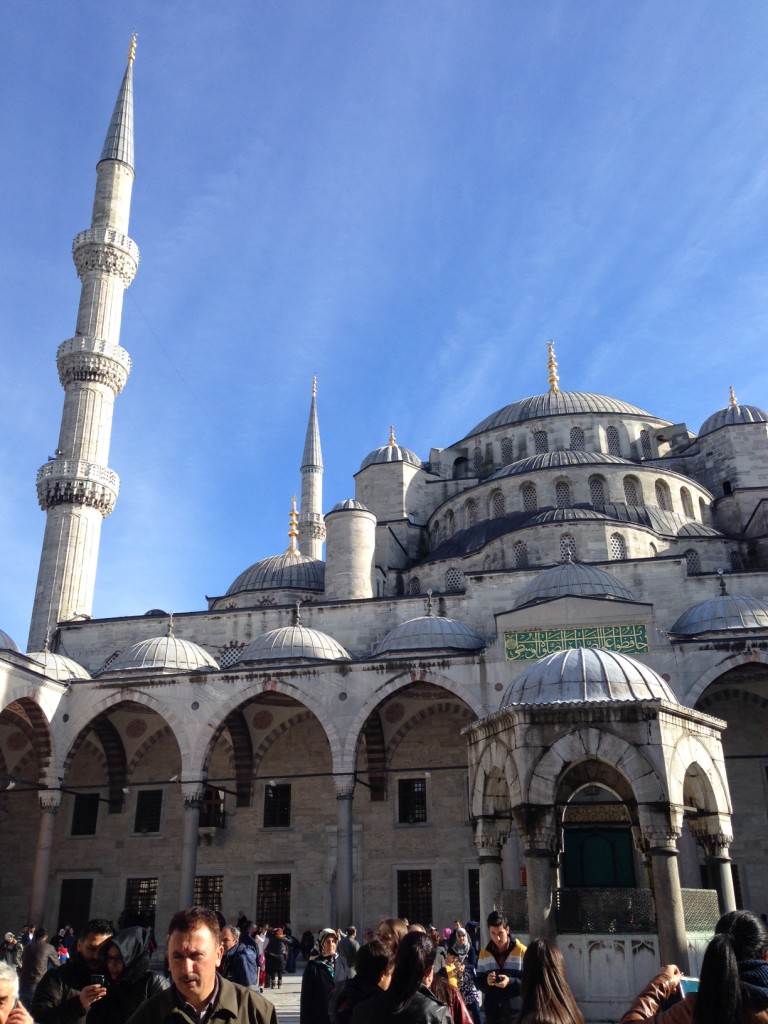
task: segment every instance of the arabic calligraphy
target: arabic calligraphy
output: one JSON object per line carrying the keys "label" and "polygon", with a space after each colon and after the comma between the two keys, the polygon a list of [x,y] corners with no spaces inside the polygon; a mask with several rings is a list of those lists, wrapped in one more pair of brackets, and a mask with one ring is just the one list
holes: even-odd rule
{"label": "arabic calligraphy", "polygon": [[582,648],[598,648],[625,653],[641,653],[649,651],[645,624],[636,623],[541,630],[515,631],[504,631],[505,660],[533,660],[560,650]]}

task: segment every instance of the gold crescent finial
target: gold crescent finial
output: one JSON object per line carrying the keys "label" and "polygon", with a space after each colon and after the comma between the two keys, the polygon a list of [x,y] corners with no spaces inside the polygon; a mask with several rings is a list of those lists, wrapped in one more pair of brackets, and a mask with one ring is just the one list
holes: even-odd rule
{"label": "gold crescent finial", "polygon": [[738,405],[738,402],[734,390],[733,386],[729,386],[729,406],[734,407]]}
{"label": "gold crescent finial", "polygon": [[391,426],[390,429],[389,442],[389,446],[393,448],[396,444],[394,426]]}
{"label": "gold crescent finial", "polygon": [[553,340],[547,341],[548,351],[548,380],[550,393],[555,393],[559,392],[558,384],[559,380],[557,363],[555,357]]}
{"label": "gold crescent finial", "polygon": [[291,512],[289,516],[289,529],[288,533],[289,541],[289,545],[287,549],[287,553],[298,553],[299,551],[297,542],[299,537],[297,505],[296,495],[293,495]]}
{"label": "gold crescent finial", "polygon": [[132,34],[128,57],[128,63],[130,64],[134,62],[136,53],[137,37],[137,33],[133,32]]}

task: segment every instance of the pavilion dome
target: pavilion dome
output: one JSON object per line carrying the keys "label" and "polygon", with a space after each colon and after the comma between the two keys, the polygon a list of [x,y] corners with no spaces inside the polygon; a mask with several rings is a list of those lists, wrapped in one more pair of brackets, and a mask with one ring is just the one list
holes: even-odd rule
{"label": "pavilion dome", "polygon": [[359,511],[370,512],[370,509],[362,502],[355,499],[345,499],[335,504],[328,514],[329,514],[341,511]]}
{"label": "pavilion dome", "polygon": [[608,701],[624,702],[660,699],[674,703],[679,703],[673,691],[661,676],[652,669],[627,655],[598,648],[580,648],[559,651],[539,659],[523,671],[509,686],[501,702],[501,706],[570,703],[600,703]]}
{"label": "pavilion dome", "polygon": [[391,428],[389,443],[370,452],[361,463],[360,471],[374,465],[399,462],[407,463],[418,467],[422,466],[421,459],[411,450],[397,444],[395,439],[394,428]]}
{"label": "pavilion dome", "polygon": [[334,639],[321,631],[301,625],[297,612],[295,624],[271,630],[257,637],[245,648],[240,657],[239,662],[291,660],[347,662],[352,660],[347,651]]}
{"label": "pavilion dome", "polygon": [[0,650],[9,650],[16,653],[19,653],[19,648],[9,634],[8,634],[0,628]]}
{"label": "pavilion dome", "polygon": [[169,624],[168,633],[164,636],[151,638],[134,644],[122,652],[110,663],[105,671],[112,673],[130,671],[185,672],[219,670],[216,660],[203,648],[194,642],[175,637]]}
{"label": "pavilion dome", "polygon": [[768,603],[752,597],[732,595],[725,593],[690,607],[679,617],[671,628],[669,633],[680,636],[694,636],[705,633],[719,631],[731,631],[751,629],[768,629]]}
{"label": "pavilion dome", "polygon": [[86,680],[91,678],[88,671],[72,659],[60,654],[52,652],[45,647],[44,651],[28,653],[27,657],[41,666],[46,676],[61,682],[67,682],[77,680]]}
{"label": "pavilion dome", "polygon": [[757,407],[738,404],[733,388],[731,388],[729,405],[719,410],[707,418],[702,425],[699,432],[700,438],[722,427],[727,426],[768,422],[768,413]]}
{"label": "pavilion dome", "polygon": [[567,596],[574,596],[600,598],[629,601],[635,601],[634,595],[617,577],[607,571],[594,566],[572,561],[566,561],[540,573],[524,588],[514,605],[515,609],[534,604],[550,601]]}
{"label": "pavilion dome", "polygon": [[486,642],[468,627],[459,621],[445,617],[429,614],[405,621],[392,629],[375,648],[375,655],[381,655],[404,651],[450,650],[459,651],[477,651],[486,646]]}

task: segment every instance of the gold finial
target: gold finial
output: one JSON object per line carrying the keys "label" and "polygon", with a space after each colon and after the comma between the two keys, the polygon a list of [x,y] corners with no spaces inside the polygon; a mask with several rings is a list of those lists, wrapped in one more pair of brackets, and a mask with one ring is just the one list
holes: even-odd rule
{"label": "gold finial", "polygon": [[389,444],[390,447],[394,447],[396,444],[394,425],[390,427]]}
{"label": "gold finial", "polygon": [[733,386],[729,386],[729,406],[734,407],[738,405],[738,402],[734,390]]}
{"label": "gold finial", "polygon": [[133,32],[132,34],[128,57],[128,63],[130,64],[134,62],[136,53],[137,37],[137,33]]}
{"label": "gold finial", "polygon": [[554,352],[554,342],[550,339],[547,343],[548,349],[548,380],[550,393],[555,393],[559,392],[558,382],[559,378],[557,371],[557,364]]}
{"label": "gold finial", "polygon": [[292,507],[289,518],[289,529],[288,533],[289,539],[289,544],[287,552],[292,553],[299,553],[297,540],[299,536],[298,521],[297,502],[296,495],[292,496]]}
{"label": "gold finial", "polygon": [[314,373],[312,383],[312,398],[316,397],[317,391],[317,375]]}

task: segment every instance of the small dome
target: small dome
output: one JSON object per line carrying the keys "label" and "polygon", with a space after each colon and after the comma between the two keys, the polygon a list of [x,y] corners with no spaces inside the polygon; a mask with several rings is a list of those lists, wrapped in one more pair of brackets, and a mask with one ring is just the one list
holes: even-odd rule
{"label": "small dome", "polygon": [[523,459],[497,471],[486,478],[486,482],[512,476],[543,470],[557,468],[569,468],[582,465],[611,465],[632,466],[636,465],[621,457],[599,452],[577,451],[568,449],[543,453]]}
{"label": "small dome", "polygon": [[550,508],[535,515],[528,521],[527,526],[532,526],[550,523],[559,523],[581,521],[600,520],[604,521],[613,518],[602,512],[592,508],[574,507]]}
{"label": "small dome", "polygon": [[538,660],[523,671],[509,686],[502,700],[501,706],[618,701],[618,702],[657,699],[678,703],[673,691],[660,675],[647,666],[624,654],[600,649],[581,648],[556,652]]}
{"label": "small dome", "polygon": [[609,572],[590,565],[568,561],[541,572],[528,583],[513,606],[515,609],[568,596],[577,596],[635,601],[634,595],[619,579]]}
{"label": "small dome", "polygon": [[757,407],[734,404],[728,406],[714,413],[704,421],[698,435],[702,437],[724,426],[739,425],[754,423],[768,423],[768,413]]}
{"label": "small dome", "polygon": [[40,652],[28,653],[28,657],[42,667],[45,675],[60,682],[67,682],[75,680],[86,680],[91,678],[90,674],[74,660],[46,649]]}
{"label": "small dome", "polygon": [[168,612],[158,608],[153,608],[144,613],[144,617],[160,617],[167,618],[169,613]]}
{"label": "small dome", "polygon": [[404,462],[418,467],[422,467],[422,463],[419,457],[412,451],[397,444],[395,439],[394,428],[391,428],[389,443],[382,447],[376,449],[368,454],[361,464],[360,472],[370,466],[387,463]]}
{"label": "small dome", "polygon": [[4,631],[0,629],[0,650],[9,650],[16,653],[19,653],[19,648],[10,636]]}
{"label": "small dome", "polygon": [[255,638],[242,653],[239,662],[266,661],[275,661],[284,659],[322,661],[350,661],[351,657],[345,649],[331,637],[321,631],[297,624],[271,630]]}
{"label": "small dome", "polygon": [[370,509],[363,503],[354,499],[347,499],[337,503],[331,510],[329,514],[340,511],[356,510],[361,511],[370,512]]}
{"label": "small dome", "polygon": [[485,641],[461,622],[448,618],[429,614],[408,620],[393,628],[375,648],[375,655],[404,651],[452,650],[459,651],[476,651],[486,646]]}
{"label": "small dome", "polygon": [[251,566],[238,576],[226,592],[226,597],[245,592],[272,589],[294,589],[321,592],[324,588],[325,562],[302,554],[297,550],[290,549],[282,554],[262,559]]}
{"label": "small dome", "polygon": [[602,395],[558,390],[535,396],[515,402],[487,417],[473,428],[465,437],[469,437],[500,427],[518,424],[532,420],[561,415],[586,414],[606,414],[634,416],[649,418],[650,414],[639,408],[624,402]]}
{"label": "small dome", "polygon": [[106,669],[109,674],[126,671],[185,672],[207,670],[218,670],[219,666],[212,656],[200,646],[192,642],[175,637],[170,628],[167,635],[138,642],[125,650]]}
{"label": "small dome", "polygon": [[681,636],[692,636],[715,631],[755,629],[768,629],[768,603],[754,598],[736,595],[722,594],[716,597],[692,606],[681,615],[670,629],[670,633]]}

